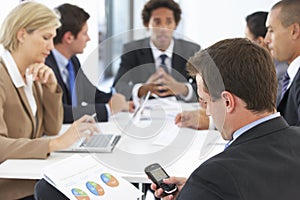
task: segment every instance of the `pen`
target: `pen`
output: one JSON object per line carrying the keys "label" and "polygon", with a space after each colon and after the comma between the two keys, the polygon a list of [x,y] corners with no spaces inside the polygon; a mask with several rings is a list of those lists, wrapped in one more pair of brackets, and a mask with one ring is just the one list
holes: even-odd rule
{"label": "pen", "polygon": [[138,107],[134,113],[133,112],[132,118],[135,118],[138,113],[143,111],[144,108],[147,102],[148,101],[151,94],[151,93],[152,92],[148,91],[146,96],[142,104]]}
{"label": "pen", "polygon": [[88,122],[92,122],[92,119],[96,119],[95,118],[97,114],[95,113],[91,115],[86,121],[88,124]]}
{"label": "pen", "polygon": [[160,97],[154,93],[153,93],[150,95],[157,99],[160,99]]}

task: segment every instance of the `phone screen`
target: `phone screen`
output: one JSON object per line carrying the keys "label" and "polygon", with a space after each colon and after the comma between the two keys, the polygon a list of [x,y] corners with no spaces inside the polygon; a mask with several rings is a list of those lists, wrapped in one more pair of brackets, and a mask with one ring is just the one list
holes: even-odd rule
{"label": "phone screen", "polygon": [[158,180],[161,180],[168,177],[168,175],[160,168],[158,168],[152,171],[153,176]]}
{"label": "phone screen", "polygon": [[165,194],[163,195],[170,194],[171,194],[177,191],[177,188],[175,184],[167,184],[163,183],[163,179],[168,178],[170,178],[169,177],[162,167],[157,163],[155,163],[150,165],[145,168],[145,172],[152,181],[157,185],[163,189]]}

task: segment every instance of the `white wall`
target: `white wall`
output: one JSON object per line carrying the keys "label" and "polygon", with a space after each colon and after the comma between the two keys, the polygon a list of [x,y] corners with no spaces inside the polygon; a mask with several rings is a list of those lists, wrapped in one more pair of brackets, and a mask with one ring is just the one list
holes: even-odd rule
{"label": "white wall", "polygon": [[[98,82],[99,67],[98,66],[98,10],[100,10],[100,3],[102,3],[102,0],[87,0],[89,1],[83,0],[37,0],[37,2],[40,2],[50,7],[50,8],[54,8],[64,3],[68,3],[72,4],[77,5],[83,9],[91,15],[88,21],[89,30],[88,33],[91,38],[91,42],[88,42],[83,54],[78,55],[80,60],[83,65],[83,69],[94,84]],[[0,7],[3,8],[0,12],[0,22],[2,25],[2,22],[6,16],[10,11],[12,9],[20,3],[20,0],[12,0],[6,1],[2,0],[0,3]]]}
{"label": "white wall", "polygon": [[180,0],[179,2],[181,6],[183,14],[181,23],[178,31],[199,44],[204,48],[222,39],[236,37],[244,37],[244,31],[246,23],[245,21],[245,17],[250,14],[257,11],[269,11],[271,8],[278,0],[253,0],[249,1],[233,0]]}

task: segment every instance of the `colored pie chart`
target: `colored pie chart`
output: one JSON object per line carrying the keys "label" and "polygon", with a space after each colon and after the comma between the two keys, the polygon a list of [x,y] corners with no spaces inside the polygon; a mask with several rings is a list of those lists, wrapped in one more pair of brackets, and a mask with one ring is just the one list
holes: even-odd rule
{"label": "colored pie chart", "polygon": [[119,186],[119,181],[112,175],[108,173],[103,173],[102,175],[101,173],[101,177],[100,175],[102,181],[107,185],[111,187],[115,187]]}
{"label": "colored pie chart", "polygon": [[105,193],[103,188],[98,184],[92,181],[88,181],[86,184],[87,189],[92,193],[97,196],[103,196],[104,194]]}
{"label": "colored pie chart", "polygon": [[77,200],[90,200],[89,196],[83,191],[82,190],[77,188],[74,188],[71,190],[73,195],[75,196]]}

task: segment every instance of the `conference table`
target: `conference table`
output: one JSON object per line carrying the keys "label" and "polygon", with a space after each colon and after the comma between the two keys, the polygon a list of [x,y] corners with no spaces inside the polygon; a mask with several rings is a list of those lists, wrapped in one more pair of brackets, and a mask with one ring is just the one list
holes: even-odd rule
{"label": "conference table", "polygon": [[[154,163],[158,163],[163,166],[169,175],[188,177],[202,162],[224,150],[225,142],[220,136],[219,132],[214,130],[204,130],[200,131],[187,128],[179,128],[174,123],[174,118],[176,114],[185,110],[194,110],[199,108],[197,103],[186,103],[175,101],[154,99],[149,101],[140,116],[132,119],[132,113],[122,112],[115,115],[110,118],[109,122],[97,123],[101,133],[105,134],[110,133],[122,135],[121,139],[115,148],[112,153],[80,153],[81,156],[91,155],[100,163],[113,171],[127,180],[134,183],[151,183],[144,172],[144,168],[148,165]],[[54,152],[46,159],[8,159],[0,165],[0,178],[21,179],[41,179],[43,176],[42,171],[45,167],[69,157],[75,153]],[[62,125],[61,133],[65,131],[70,125]]]}

